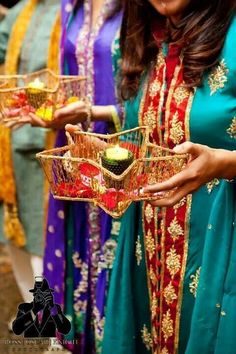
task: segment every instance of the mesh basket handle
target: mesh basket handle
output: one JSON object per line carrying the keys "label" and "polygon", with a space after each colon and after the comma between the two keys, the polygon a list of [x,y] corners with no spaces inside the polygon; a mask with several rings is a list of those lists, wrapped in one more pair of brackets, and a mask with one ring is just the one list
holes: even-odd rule
{"label": "mesh basket handle", "polygon": [[69,145],[75,145],[75,143],[73,139],[71,134],[67,131],[66,130],[66,135],[68,142]]}

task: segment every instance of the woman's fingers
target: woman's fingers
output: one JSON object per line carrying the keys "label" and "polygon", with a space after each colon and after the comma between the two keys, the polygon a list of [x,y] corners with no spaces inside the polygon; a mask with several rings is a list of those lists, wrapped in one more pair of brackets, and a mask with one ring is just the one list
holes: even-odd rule
{"label": "woman's fingers", "polygon": [[191,193],[196,189],[196,186],[193,184],[187,184],[180,187],[175,190],[170,191],[170,192],[167,196],[157,200],[149,202],[152,204],[152,205],[162,207],[169,207],[173,206],[179,202],[182,198]]}
{"label": "woman's fingers", "polygon": [[32,113],[29,114],[31,121],[31,125],[35,127],[42,127],[46,128],[49,127],[49,122],[47,122],[40,118],[36,115]]}
{"label": "woman's fingers", "polygon": [[54,116],[55,119],[60,119],[71,115],[72,116],[79,114],[81,109],[84,108],[84,102],[82,101],[76,101],[78,102],[74,102],[70,104],[69,104],[66,106],[55,111]]}
{"label": "woman's fingers", "polygon": [[79,127],[78,125],[66,124],[65,129],[67,131],[70,133],[73,133],[81,129]]}

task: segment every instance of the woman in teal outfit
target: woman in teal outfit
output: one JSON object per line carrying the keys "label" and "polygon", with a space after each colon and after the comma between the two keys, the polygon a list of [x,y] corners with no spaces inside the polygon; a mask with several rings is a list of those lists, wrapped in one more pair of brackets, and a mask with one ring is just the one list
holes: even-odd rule
{"label": "woman in teal outfit", "polygon": [[[150,352],[164,354],[180,353],[195,354],[235,354],[236,312],[236,281],[235,276],[236,256],[235,252],[236,236],[234,225],[236,217],[236,185],[233,179],[236,175],[236,141],[236,29],[235,2],[231,0],[207,0],[203,2],[192,0],[164,0],[136,1],[126,0],[120,41],[122,57],[121,74],[121,91],[125,100],[126,116],[124,130],[140,125],[148,125],[152,130],[150,138],[162,147],[175,148],[177,152],[188,152],[191,158],[185,170],[165,183],[148,187],[149,191],[158,193],[175,188],[169,199],[164,197],[153,204],[145,202],[140,206],[132,205],[122,219],[117,251],[109,290],[103,346],[103,354],[110,354],[112,347],[115,354],[127,354],[144,353],[137,344],[139,336]],[[149,310],[143,303],[146,298],[147,289],[142,277],[146,269],[139,266],[146,260],[149,291],[151,331],[148,324],[142,315]],[[133,227],[138,219],[140,227]],[[142,312],[137,306],[144,305]]]}

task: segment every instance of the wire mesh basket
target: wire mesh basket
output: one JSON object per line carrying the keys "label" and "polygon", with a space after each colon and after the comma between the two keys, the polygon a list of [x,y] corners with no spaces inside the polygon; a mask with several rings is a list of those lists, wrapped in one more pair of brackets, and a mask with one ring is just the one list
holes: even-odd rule
{"label": "wire mesh basket", "polygon": [[113,217],[120,217],[133,201],[149,199],[156,199],[158,198],[142,193],[142,188],[148,184],[160,182],[167,179],[176,173],[180,172],[187,162],[187,155],[175,155],[171,150],[165,149],[149,143],[149,129],[146,127],[139,127],[134,129],[115,134],[107,135],[96,134],[79,131],[71,135],[68,134],[68,145],[61,148],[51,149],[37,154],[37,157],[40,161],[50,184],[53,195],[57,199],[80,201],[89,201],[98,205],[109,214]]}
{"label": "wire mesh basket", "polygon": [[55,110],[80,99],[84,99],[85,95],[85,78],[77,76],[63,76],[54,74],[51,70],[47,69],[25,75],[4,75],[0,76],[0,111],[2,118],[6,122],[13,119],[17,121],[22,117],[32,113],[43,119],[48,121],[52,120]]}

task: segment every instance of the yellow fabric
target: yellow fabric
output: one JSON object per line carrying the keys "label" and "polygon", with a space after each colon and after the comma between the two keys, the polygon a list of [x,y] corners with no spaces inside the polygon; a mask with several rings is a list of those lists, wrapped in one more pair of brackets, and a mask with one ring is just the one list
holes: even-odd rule
{"label": "yellow fabric", "polygon": [[[21,247],[25,246],[26,242],[25,234],[21,223],[18,216],[18,212],[16,196],[16,188],[13,169],[13,163],[11,153],[11,130],[0,124],[0,199],[4,204],[4,232],[7,238],[13,242],[16,246]],[[38,0],[29,0],[26,4],[16,20],[11,33],[8,45],[5,63],[5,74],[9,75],[13,75],[17,73],[19,58],[23,41]],[[57,17],[51,34],[48,57],[48,66],[57,73],[59,70],[59,49],[60,27],[60,16]],[[49,189],[45,188],[45,194]],[[52,139],[49,139],[51,142],[52,145]]]}

